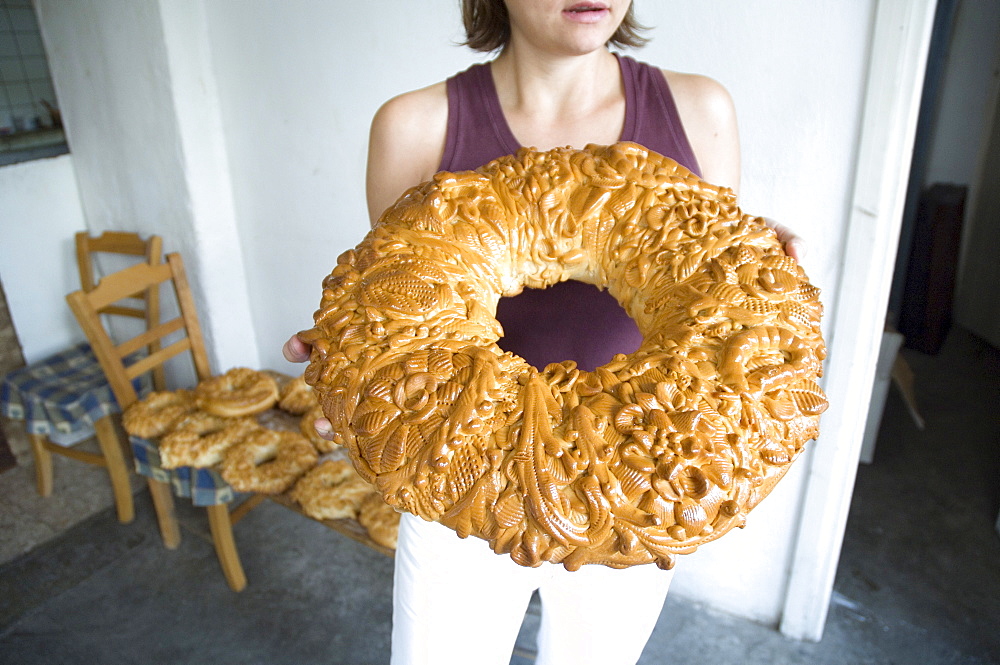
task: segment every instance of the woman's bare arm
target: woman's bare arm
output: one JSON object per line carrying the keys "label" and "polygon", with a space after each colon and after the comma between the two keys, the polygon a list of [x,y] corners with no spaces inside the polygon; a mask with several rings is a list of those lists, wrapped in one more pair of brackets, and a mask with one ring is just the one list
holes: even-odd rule
{"label": "woman's bare arm", "polygon": [[[703,179],[714,184],[730,187],[735,193],[739,194],[741,160],[739,136],[735,108],[728,91],[719,83],[708,77],[664,71],[674,96],[683,125],[701,169]],[[774,230],[790,256],[798,260],[804,253],[803,241],[792,230],[771,219],[766,219],[767,224]]]}
{"label": "woman's bare arm", "polygon": [[[447,126],[447,96],[445,84],[441,83],[433,86],[401,95],[386,102],[375,115],[371,126],[366,181],[366,190],[370,221],[373,226],[381,213],[409,188],[428,179],[436,172],[443,153]],[[298,335],[293,335],[283,346],[283,356],[290,362],[300,363],[309,360],[311,349]],[[314,423],[321,436],[330,438],[332,433],[329,421],[322,417]]]}
{"label": "woman's bare arm", "polygon": [[702,172],[701,176],[705,181],[730,188],[738,194],[740,182],[741,159],[739,135],[735,107],[727,90],[715,80],[704,76],[664,71],[675,100],[680,118]]}
{"label": "woman's bare arm", "polygon": [[376,113],[371,126],[366,180],[367,186],[367,198],[370,220],[373,225],[381,214],[409,188],[427,180],[437,172],[444,150],[448,112],[446,88],[444,82],[398,96],[385,103]]}

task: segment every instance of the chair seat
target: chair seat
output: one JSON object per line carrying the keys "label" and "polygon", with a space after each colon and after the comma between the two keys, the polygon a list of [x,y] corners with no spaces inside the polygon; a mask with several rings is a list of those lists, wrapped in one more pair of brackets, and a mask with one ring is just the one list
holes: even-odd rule
{"label": "chair seat", "polygon": [[[94,426],[95,422],[106,416],[120,412],[120,408],[109,383],[89,343],[83,342],[71,348],[9,373],[0,380],[0,413],[10,418],[25,421],[26,430],[31,434],[48,435],[55,433],[71,434]],[[150,384],[148,379],[135,379],[136,390],[144,394],[149,392]]]}
{"label": "chair seat", "polygon": [[190,498],[195,506],[202,507],[232,503],[237,494],[216,469],[206,468],[183,467],[172,469],[163,469],[158,449],[155,442],[135,436],[130,436],[136,471],[142,476],[170,484],[176,496]]}

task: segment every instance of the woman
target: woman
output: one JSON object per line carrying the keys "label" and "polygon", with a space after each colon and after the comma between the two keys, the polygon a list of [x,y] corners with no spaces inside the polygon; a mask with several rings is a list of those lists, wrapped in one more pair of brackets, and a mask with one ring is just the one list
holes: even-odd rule
{"label": "woman", "polygon": [[[614,54],[607,46],[641,46],[630,0],[462,0],[469,47],[500,54],[487,65],[477,65],[441,83],[392,98],[378,111],[371,126],[366,193],[372,222],[406,190],[441,170],[468,170],[525,146],[545,149],[632,140],[678,161],[711,182],[738,190],[740,161],[736,116],[729,94],[711,78],[656,69]],[[635,663],[659,616],[672,573],[650,565],[618,570],[591,565],[571,574],[555,564],[526,569],[492,552],[486,542],[473,538],[462,540],[443,526],[403,514],[394,576],[393,663],[507,663],[530,596],[537,589],[542,602],[537,664]],[[500,344],[539,367],[569,358],[587,370],[604,363],[615,353],[634,351],[640,340],[635,325],[609,295],[577,282],[502,300],[497,315],[506,333]],[[309,351],[294,336],[284,348],[288,360],[305,361]]]}
{"label": "woman", "polygon": [[[606,44],[639,45],[629,0],[546,0],[542,2],[492,0],[462,3],[470,46],[484,50],[502,49],[490,65],[474,67],[445,82],[404,94],[387,102],[377,113],[372,124],[367,175],[369,211],[373,221],[409,187],[429,179],[435,172],[472,169],[524,146],[545,149],[632,140],[676,160],[711,182],[738,190],[740,163],[735,111],[727,91],[707,77],[661,71],[612,54]],[[541,292],[531,292],[499,302],[497,316],[506,334],[499,344],[539,368],[568,358],[588,372],[609,361],[615,353],[636,351],[642,339],[636,326],[608,293],[572,281]],[[603,331],[601,336],[579,334],[586,329]]]}

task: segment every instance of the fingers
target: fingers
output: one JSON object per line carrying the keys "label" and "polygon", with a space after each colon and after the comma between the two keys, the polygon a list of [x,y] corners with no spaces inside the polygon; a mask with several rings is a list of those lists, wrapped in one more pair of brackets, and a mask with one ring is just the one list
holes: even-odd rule
{"label": "fingers", "polygon": [[764,218],[766,225],[774,231],[778,239],[783,245],[785,253],[797,261],[800,261],[806,255],[806,245],[802,238],[795,234],[792,230],[770,218]]}
{"label": "fingers", "polygon": [[314,427],[318,434],[324,439],[329,440],[333,440],[333,431],[332,424],[327,418],[319,418],[314,423]]}
{"label": "fingers", "polygon": [[801,261],[805,254],[805,243],[797,236],[784,242],[784,248],[787,255],[799,262]]}
{"label": "fingers", "polygon": [[[296,334],[289,338],[282,348],[283,357],[290,362],[304,362],[310,359],[311,347],[306,343]],[[326,418],[320,418],[314,421],[313,425],[318,435],[327,440],[333,440],[333,430],[332,423]]]}
{"label": "fingers", "polygon": [[296,334],[291,337],[282,348],[283,357],[290,362],[299,363],[309,360],[311,349],[309,345],[302,341],[300,337]]}

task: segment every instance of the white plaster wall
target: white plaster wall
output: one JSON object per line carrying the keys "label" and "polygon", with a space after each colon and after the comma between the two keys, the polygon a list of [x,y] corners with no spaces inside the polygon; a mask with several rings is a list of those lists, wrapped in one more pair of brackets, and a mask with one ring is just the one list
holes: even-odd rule
{"label": "white plaster wall", "polygon": [[230,170],[210,53],[203,3],[199,0],[160,0],[161,18],[170,72],[171,94],[181,150],[190,217],[191,234],[186,239],[184,255],[196,257],[194,277],[203,297],[199,310],[206,332],[206,342],[214,352],[214,368],[217,373],[236,366],[262,367],[257,347],[257,337],[251,333],[250,299],[245,284],[244,251],[232,199]]}
{"label": "white plaster wall", "polygon": [[[436,82],[482,58],[453,44],[462,38],[455,0],[424,0],[418,13],[409,0],[386,0],[376,3],[258,0],[250,5],[232,0],[205,0],[212,54],[232,172],[234,198],[244,250],[257,342],[265,366],[280,364],[280,345],[292,331],[309,326],[320,295],[319,283],[341,251],[356,244],[368,229],[363,180],[368,124],[377,106],[394,94]],[[638,0],[639,19],[654,27],[654,41],[636,57],[668,68],[709,74],[730,88],[740,114],[744,160],[742,203],[749,212],[771,216],[795,228],[811,246],[805,264],[813,280],[830,295],[838,282],[844,233],[852,185],[874,1],[801,3],[796,0],[764,0],[752,3],[724,0],[683,5]],[[754,514],[746,528],[683,559],[673,592],[696,597],[713,606],[771,624],[780,618],[808,460],[804,458]],[[830,422],[819,445],[836,445],[841,424]]]}
{"label": "white plaster wall", "polygon": [[13,323],[27,363],[36,362],[77,342],[85,338],[64,299],[67,294],[80,288],[79,276],[76,266],[74,235],[85,226],[74,175],[71,155],[57,157],[0,167],[0,275]]}
{"label": "white plaster wall", "polygon": [[418,12],[410,2],[395,0],[370,3],[258,0],[250,5],[232,0],[206,0],[210,36],[233,178],[233,190],[246,254],[247,284],[254,310],[254,324],[263,364],[270,367],[284,366],[291,373],[302,369],[285,363],[279,348],[291,333],[310,326],[319,300],[319,285],[341,251],[358,243],[369,229],[364,193],[364,172],[369,122],[379,105],[394,94],[435,82],[481,58],[453,44],[461,38],[457,4],[451,0],[424,0]]}
{"label": "white plaster wall", "polygon": [[72,154],[87,227],[94,233],[110,229],[162,235],[166,252],[179,251],[183,256],[198,308],[212,364],[217,371],[239,364],[259,366],[255,336],[246,332],[251,328],[238,233],[229,195],[229,176],[221,136],[200,1],[172,0],[161,7],[157,1],[85,0],[69,3],[58,0],[37,0],[36,7]]}
{"label": "white plaster wall", "polygon": [[163,84],[169,77],[159,15],[154,2],[114,3],[101,0],[83,0],[71,3],[41,1],[36,4],[42,31],[76,169],[82,203],[90,228],[100,232],[106,229],[138,230],[144,235],[157,232],[167,239],[167,250],[176,250],[186,229],[178,210],[186,203],[180,150],[175,139],[177,131],[168,87]]}

